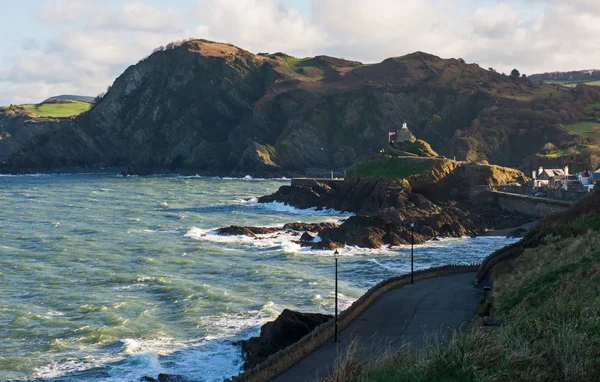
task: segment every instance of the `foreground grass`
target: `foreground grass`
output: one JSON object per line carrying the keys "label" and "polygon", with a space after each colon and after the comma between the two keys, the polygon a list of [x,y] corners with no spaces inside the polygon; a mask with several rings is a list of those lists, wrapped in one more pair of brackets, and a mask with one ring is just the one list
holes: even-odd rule
{"label": "foreground grass", "polygon": [[526,251],[512,264],[510,269],[498,276],[490,299],[492,316],[506,320],[506,326],[491,332],[484,331],[480,328],[472,328],[465,334],[456,335],[444,342],[436,341],[425,351],[409,351],[398,354],[384,361],[375,367],[364,371],[354,380],[380,382],[397,381],[596,381],[600,372],[600,233],[591,230],[583,235],[564,240],[548,238],[548,243]]}
{"label": "foreground grass", "polygon": [[28,104],[22,105],[24,109],[30,112],[35,117],[68,117],[75,116],[87,111],[91,108],[91,104],[86,102],[76,101],[70,101],[67,103],[55,103],[33,104]]}
{"label": "foreground grass", "polygon": [[473,325],[464,334],[456,334],[444,339],[431,339],[429,346],[422,350],[412,350],[394,354],[371,366],[363,366],[349,378],[330,378],[331,381],[379,382],[404,381],[597,381],[600,374],[600,189],[588,196],[563,213],[545,218],[527,233],[523,240],[527,248],[515,259],[499,263],[493,270],[493,289],[482,301],[480,312],[504,321],[505,325],[489,332],[489,327]]}

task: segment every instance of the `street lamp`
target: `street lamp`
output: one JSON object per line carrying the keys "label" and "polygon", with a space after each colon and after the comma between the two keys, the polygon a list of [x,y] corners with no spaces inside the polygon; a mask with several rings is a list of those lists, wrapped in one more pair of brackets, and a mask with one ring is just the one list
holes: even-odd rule
{"label": "street lamp", "polygon": [[414,282],[414,274],[413,276],[414,270],[414,224],[415,226],[414,222],[412,222],[410,223],[411,233],[411,284],[415,283]]}
{"label": "street lamp", "polygon": [[339,253],[336,248],[334,253],[335,265],[335,333],[334,342],[338,342],[338,265]]}

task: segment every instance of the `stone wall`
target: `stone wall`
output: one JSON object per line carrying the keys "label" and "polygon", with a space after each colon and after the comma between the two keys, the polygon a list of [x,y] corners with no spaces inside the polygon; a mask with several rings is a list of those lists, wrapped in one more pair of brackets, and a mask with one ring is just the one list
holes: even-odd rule
{"label": "stone wall", "polygon": [[[236,377],[232,377],[230,381],[235,382],[267,382],[291,367],[329,340],[334,337],[334,320],[330,320],[316,328],[297,342],[271,356],[254,368],[246,371]],[[370,289],[347,309],[338,316],[338,325],[340,332],[360,315],[369,306],[379,297],[391,289],[410,284],[410,273],[385,280],[374,286]],[[474,272],[478,269],[478,265],[447,265],[414,272],[415,281],[427,278],[465,272]]]}
{"label": "stone wall", "polygon": [[568,201],[535,197],[527,195],[516,194],[494,191],[490,193],[492,201],[506,211],[515,211],[535,217],[543,217],[557,213],[562,212],[571,207],[572,202]]}

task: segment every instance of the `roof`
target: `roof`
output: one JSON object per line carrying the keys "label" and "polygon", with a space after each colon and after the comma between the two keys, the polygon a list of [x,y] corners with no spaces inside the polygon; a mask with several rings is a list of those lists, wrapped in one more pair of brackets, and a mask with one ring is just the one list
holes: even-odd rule
{"label": "roof", "polygon": [[538,175],[538,178],[542,178],[549,179],[555,177],[563,176],[564,178],[565,173],[563,169],[543,169],[541,174]]}

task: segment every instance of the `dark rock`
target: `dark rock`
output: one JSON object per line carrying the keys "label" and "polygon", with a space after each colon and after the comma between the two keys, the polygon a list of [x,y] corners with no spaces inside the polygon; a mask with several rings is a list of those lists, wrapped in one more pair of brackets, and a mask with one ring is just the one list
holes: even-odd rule
{"label": "dark rock", "polygon": [[527,231],[526,229],[522,228],[517,228],[508,233],[507,237],[510,238],[519,238],[524,236]]}
{"label": "dark rock", "polygon": [[328,228],[334,228],[339,226],[339,224],[333,223],[308,223],[297,222],[293,223],[289,223],[285,224],[283,228],[286,229],[298,231],[319,232],[323,229]]}
{"label": "dark rock", "polygon": [[435,235],[435,231],[429,226],[421,226],[419,230],[419,233],[424,236],[429,238],[433,238]]}
{"label": "dark rock", "polygon": [[181,375],[170,374],[166,374],[163,373],[159,374],[157,379],[150,377],[146,376],[141,379],[140,378],[140,382],[192,382],[192,380],[185,377]]}
{"label": "dark rock", "polygon": [[240,342],[243,357],[245,361],[244,368],[249,369],[264,361],[269,356],[283,349],[297,341],[310,332],[319,325],[330,320],[333,316],[314,313],[303,313],[285,309],[275,321],[268,322],[261,327],[260,336],[251,338]]}
{"label": "dark rock", "polygon": [[311,242],[313,241],[315,237],[311,236],[308,232],[304,232],[300,238],[300,241],[303,242]]}
{"label": "dark rock", "polygon": [[365,248],[378,248],[384,245],[383,237],[386,233],[388,223],[380,217],[354,216],[349,218],[341,225],[337,228],[323,230],[320,235],[323,240],[329,240]]}
{"label": "dark rock", "polygon": [[217,230],[217,234],[222,235],[243,235],[251,237],[255,237],[260,234],[268,234],[278,232],[283,230],[277,227],[252,227],[236,226],[232,225],[232,226],[220,228]]}
{"label": "dark rock", "polygon": [[326,250],[332,250],[345,247],[343,243],[327,240],[322,240],[318,242],[307,242],[297,241],[296,243],[302,246],[303,247],[309,247],[313,249]]}

